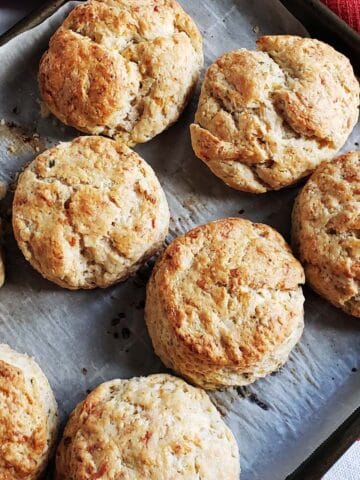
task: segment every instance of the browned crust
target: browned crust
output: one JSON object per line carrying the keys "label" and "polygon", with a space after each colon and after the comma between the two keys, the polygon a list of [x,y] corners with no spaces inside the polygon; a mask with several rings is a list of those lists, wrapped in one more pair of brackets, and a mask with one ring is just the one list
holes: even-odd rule
{"label": "browned crust", "polygon": [[75,126],[81,130],[86,131],[93,130],[102,125],[108,120],[110,112],[114,112],[121,107],[121,99],[120,92],[122,88],[126,88],[126,65],[122,58],[107,50],[102,46],[92,42],[80,42],[77,34],[61,26],[52,37],[50,41],[50,50],[45,53],[41,59],[39,73],[39,81],[42,98],[53,113],[64,123]]}
{"label": "browned crust", "polygon": [[336,306],[341,308],[347,313],[360,318],[360,240],[359,236],[360,228],[360,152],[349,152],[328,163],[321,165],[311,177],[297,198],[294,206],[292,218],[292,240],[295,248],[304,266],[307,280],[314,290]]}
{"label": "browned crust", "polygon": [[259,193],[282,188],[295,183],[301,178],[310,174],[322,161],[330,159],[343,145],[358,120],[359,86],[348,59],[328,45],[313,39],[284,35],[260,37],[257,42],[258,51],[241,50],[225,53],[212,64],[206,74],[194,123],[191,127],[192,144],[196,155],[218,176],[231,187],[241,190]]}
{"label": "browned crust", "polygon": [[197,81],[203,60],[201,35],[193,21],[174,0],[158,0],[118,2],[92,0],[76,7],[52,37],[49,46],[40,63],[39,78],[40,94],[50,111],[63,122],[85,132],[96,134],[101,133],[120,139],[130,145],[147,141],[176,121],[186,104]]}
{"label": "browned crust", "polygon": [[147,377],[111,381],[97,387],[72,413],[65,428],[64,435],[57,452],[56,463],[56,480],[86,480],[100,478],[104,480],[123,479],[134,479],[161,480],[178,479],[195,480],[199,478],[206,480],[217,478],[224,480],[239,480],[239,455],[235,439],[204,391],[193,387],[178,378],[162,374]]}
{"label": "browned crust", "polygon": [[[252,223],[244,219],[228,218],[198,227],[173,241],[158,260],[148,285],[145,316],[155,349],[165,363],[196,383],[204,384],[213,371],[224,370],[224,385],[228,371],[232,375],[250,373],[266,357],[287,341],[302,323],[302,295],[300,285],[305,280],[301,266],[293,256],[289,247],[278,233],[266,225]],[[204,377],[204,381],[199,380],[198,375]]]}
{"label": "browned crust", "polygon": [[48,425],[53,420],[49,417],[55,413],[47,410],[51,405],[45,405],[41,396],[38,382],[41,381],[31,369],[30,363],[26,373],[19,368],[0,359],[0,478],[4,480],[37,479],[45,467],[54,438],[50,438],[48,433],[53,437],[55,425]]}
{"label": "browned crust", "polygon": [[43,152],[24,171],[19,178],[13,201],[13,226],[15,237],[25,257],[42,275],[61,286],[71,289],[105,287],[125,279],[160,248],[168,230],[169,213],[165,195],[151,167],[137,154],[121,143],[102,137],[81,137]]}
{"label": "browned crust", "polygon": [[[46,430],[46,418],[37,398],[30,397],[26,388],[24,378],[21,371],[0,360],[0,442],[1,446],[0,465],[0,477],[8,480],[22,478],[33,478],[39,467],[38,463],[47,445]],[[28,420],[31,424],[34,420],[35,425],[31,425],[31,432],[30,436],[26,433],[29,426]]]}

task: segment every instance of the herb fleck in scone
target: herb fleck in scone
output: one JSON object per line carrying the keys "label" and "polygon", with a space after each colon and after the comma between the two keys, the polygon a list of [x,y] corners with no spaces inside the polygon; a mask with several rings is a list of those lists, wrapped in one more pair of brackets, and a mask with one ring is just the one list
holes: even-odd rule
{"label": "herb fleck in scone", "polygon": [[195,86],[203,63],[202,40],[196,25],[175,0],[93,0],[78,6],[73,10],[51,39],[49,47],[41,60],[39,72],[39,85],[41,97],[51,112],[63,122],[87,133],[108,135],[131,145],[148,141],[176,121],[186,105]]}
{"label": "herb fleck in scone", "polygon": [[303,305],[304,299],[301,286],[304,282],[303,269],[280,234],[268,226],[237,218],[226,218],[199,227],[174,240],[163,253],[156,264],[148,284],[145,311],[146,322],[155,351],[165,364],[195,384],[209,389],[248,384],[274,371],[284,364],[290,352],[300,338],[303,328]]}
{"label": "herb fleck in scone", "polygon": [[110,381],[99,386],[81,403],[75,409],[70,417],[57,453],[56,464],[56,480],[112,479],[135,480],[199,480],[238,480],[240,471],[238,447],[233,435],[204,391],[193,387],[178,378],[162,374],[145,377]]}
{"label": "herb fleck in scone", "polygon": [[292,242],[304,267],[307,281],[312,287],[316,291],[334,305],[341,308],[348,314],[360,317],[360,165],[360,151],[345,154],[328,163],[322,164],[313,174],[297,198],[293,209],[292,226]]}
{"label": "herb fleck in scone", "polygon": [[242,49],[223,54],[208,70],[202,88],[194,123],[191,127],[192,144],[196,155],[220,178],[228,185],[239,190],[257,193],[280,189],[295,183],[312,172],[322,161],[331,159],[344,144],[358,119],[359,85],[348,59],[328,45],[317,40],[285,35],[281,36],[265,36],[258,39],[256,52]]}
{"label": "herb fleck in scone", "polygon": [[168,231],[169,211],[165,195],[151,167],[137,154],[121,143],[102,137],[87,137],[83,136],[68,143],[63,143],[40,154],[20,175],[13,202],[13,227],[16,240],[26,259],[46,278],[63,287],[71,289],[105,287],[125,279],[161,247]]}
{"label": "herb fleck in scone", "polygon": [[14,351],[7,345],[1,343],[0,348],[0,479],[5,480],[35,480],[39,478],[46,466],[56,438],[58,419],[58,413],[57,404],[47,379],[38,365],[32,358]]}

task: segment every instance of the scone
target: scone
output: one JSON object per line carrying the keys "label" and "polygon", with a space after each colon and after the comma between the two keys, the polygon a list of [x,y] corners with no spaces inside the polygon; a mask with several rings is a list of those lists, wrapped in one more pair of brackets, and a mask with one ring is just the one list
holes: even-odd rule
{"label": "scone", "polygon": [[304,267],[307,281],[312,288],[334,305],[341,308],[349,314],[360,318],[360,158],[360,151],[348,153],[318,167],[298,196],[295,202],[292,218],[292,242]]}
{"label": "scone", "polygon": [[328,45],[317,40],[286,35],[282,36],[265,36],[258,39],[256,52],[242,49],[223,54],[208,70],[202,88],[194,124],[190,126],[194,152],[215,174],[231,187],[239,190],[257,193],[280,189],[293,184],[313,171],[322,161],[331,159],[344,144],[358,119],[359,86],[348,59]]}
{"label": "scone", "polygon": [[56,466],[56,480],[73,480],[94,479],[111,480],[115,479],[132,480],[199,480],[238,480],[240,471],[238,447],[232,433],[222,420],[218,412],[204,391],[193,387],[173,376],[161,374],[127,380],[113,380],[99,386],[81,403],[74,410],[65,429],[63,438],[57,451]]}
{"label": "scone", "polygon": [[26,259],[46,278],[63,287],[71,289],[105,287],[125,279],[160,248],[168,230],[169,212],[165,195],[151,167],[137,154],[121,143],[102,137],[87,137],[83,136],[68,143],[63,143],[40,154],[19,177],[13,201],[13,227],[16,240]]}
{"label": "scone", "polygon": [[301,285],[304,281],[303,269],[280,234],[267,225],[253,223],[245,219],[225,218],[199,227],[174,240],[163,253],[156,264],[148,284],[145,312],[146,321],[155,351],[166,365],[193,383],[208,389],[248,384],[274,371],[284,364],[291,350],[300,338],[303,328],[303,295]]}
{"label": "scone", "polygon": [[46,466],[56,438],[58,419],[58,413],[57,404],[47,379],[37,363],[30,357],[12,350],[8,345],[0,344],[0,479],[5,480],[30,480],[39,479]]}
{"label": "scone", "polygon": [[92,0],[76,7],[50,40],[50,44],[40,63],[39,84],[41,97],[51,112],[63,122],[87,133],[108,135],[131,145],[148,141],[175,122],[183,110],[196,84],[203,63],[202,40],[196,25],[175,0]]}

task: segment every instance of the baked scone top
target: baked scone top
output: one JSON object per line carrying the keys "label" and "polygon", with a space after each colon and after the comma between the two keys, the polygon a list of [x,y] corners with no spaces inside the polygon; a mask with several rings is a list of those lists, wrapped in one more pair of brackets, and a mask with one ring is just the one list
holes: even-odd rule
{"label": "baked scone top", "polygon": [[28,480],[37,479],[44,468],[55,437],[57,422],[57,406],[50,387],[44,375],[36,363],[31,358],[13,351],[7,345],[1,344],[0,349],[0,478],[4,480]]}
{"label": "baked scone top", "polygon": [[89,395],[84,402],[78,405],[70,417],[57,453],[56,470],[56,480],[80,480],[92,478],[135,480],[162,480],[177,479],[196,480],[200,478],[204,480],[239,480],[239,456],[236,442],[231,432],[222,420],[219,413],[203,390],[197,389],[170,375],[158,374],[129,380],[115,380],[102,384]]}
{"label": "baked scone top", "polygon": [[201,36],[194,22],[174,0],[92,0],[76,7],[51,39],[49,49],[42,58],[39,73],[40,94],[48,107],[62,122],[89,133],[103,133],[121,140],[130,145],[147,141],[175,122],[185,105],[198,78],[203,60]]}
{"label": "baked scone top", "polygon": [[[168,357],[173,368],[185,372],[187,376],[208,364],[209,370],[219,367],[230,367],[252,371],[251,367],[264,358],[290,337],[303,321],[303,298],[301,286],[304,281],[303,269],[280,234],[267,225],[253,223],[245,219],[227,218],[200,226],[177,238],[168,246],[156,264],[149,283],[153,295],[147,298],[146,312],[148,325],[154,323],[151,336],[161,355]],[[152,302],[156,303],[160,309],[153,308]],[[182,351],[181,358],[175,358]],[[199,379],[191,378],[198,383]]]}
{"label": "baked scone top", "polygon": [[121,143],[102,137],[90,137],[82,136],[68,143],[63,143],[40,154],[20,175],[13,202],[13,225],[15,237],[24,255],[38,271],[51,281],[68,288],[84,288],[105,287],[126,277],[160,247],[167,233],[169,220],[169,213],[165,195],[151,167],[137,154]]}
{"label": "baked scone top", "polygon": [[345,142],[358,119],[359,85],[348,59],[325,43],[312,39],[286,35],[282,36],[265,36],[258,39],[256,52],[243,49],[223,54],[208,70],[203,85],[195,120],[191,127],[192,141],[196,155],[206,163],[213,172],[233,188],[258,193],[291,185],[310,173],[324,160],[330,159]]}
{"label": "baked scone top", "polygon": [[304,266],[307,279],[313,288],[335,305],[352,315],[360,317],[360,240],[359,236],[360,228],[360,151],[345,154],[328,163],[324,163],[314,172],[296,200],[293,212],[293,243]]}

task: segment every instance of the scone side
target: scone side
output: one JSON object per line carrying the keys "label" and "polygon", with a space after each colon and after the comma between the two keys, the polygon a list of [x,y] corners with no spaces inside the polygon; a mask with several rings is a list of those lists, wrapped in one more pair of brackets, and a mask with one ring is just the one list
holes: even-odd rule
{"label": "scone side", "polygon": [[[324,194],[319,192],[318,182],[327,182],[339,175],[339,171],[348,165],[348,158],[357,152],[349,152],[319,166],[298,195],[295,201],[292,213],[292,244],[304,267],[307,282],[313,290],[326,299],[335,306],[356,317],[360,317],[360,304],[356,299],[358,294],[354,289],[353,281],[356,281],[355,265],[352,272],[348,271],[349,266],[330,258],[326,262],[326,255],[331,255],[331,245],[326,246],[326,236],[325,225],[316,225],[318,218],[323,213],[320,209],[325,207],[317,202],[324,202]],[[329,194],[337,198],[347,191],[347,182],[356,181],[355,179],[342,179],[343,184],[337,183],[339,190],[338,194],[332,185]],[[344,214],[343,209],[344,205],[340,203],[335,212],[338,216],[330,216],[328,222]],[[341,233],[339,233],[339,241],[341,246]],[[327,199],[328,209],[331,200]],[[342,228],[346,231],[346,223]],[[313,217],[309,214],[313,210]],[[317,241],[322,243],[316,246]],[[346,236],[342,239],[345,243]],[[350,257],[351,250],[347,253]]]}
{"label": "scone side", "polygon": [[[209,390],[213,390],[236,386],[245,386],[277,370],[285,364],[292,350],[301,338],[304,326],[303,309],[297,318],[293,320],[293,331],[279,345],[260,360],[248,366],[248,371],[240,371],[236,365],[221,365],[203,355],[194,352],[179,339],[176,332],[172,327],[164,311],[161,299],[161,289],[157,286],[155,278],[151,277],[147,286],[147,290],[145,310],[145,320],[155,353],[159,356],[164,365],[173,370],[188,381],[196,386]],[[301,305],[303,304],[304,299],[301,288],[298,293]]]}
{"label": "scone side", "polygon": [[[234,360],[219,358],[202,345],[194,344],[190,333],[187,337],[178,331],[177,318],[180,313],[176,304],[171,299],[171,293],[167,287],[167,275],[171,275],[171,269],[176,267],[178,249],[177,244],[185,238],[187,234],[174,240],[172,247],[166,249],[155,266],[147,287],[145,318],[154,349],[166,366],[173,369],[194,384],[209,389],[235,385],[245,385],[275,370],[285,362],[291,350],[300,338],[303,328],[303,294],[300,286],[294,286],[293,296],[294,308],[297,314],[291,313],[289,320],[291,324],[289,331],[276,346],[266,345],[255,347],[261,349],[269,349],[267,353],[255,360],[250,354],[247,367]],[[187,233],[194,236],[202,227],[198,227]],[[167,264],[167,254],[171,257],[172,267]],[[296,267],[302,271],[301,265],[297,263]],[[303,273],[298,279],[303,283]],[[211,223],[216,225],[216,221]]]}
{"label": "scone side", "polygon": [[[7,385],[3,390],[3,400],[12,392],[11,388],[17,388],[17,403],[12,401],[13,412],[9,420],[11,425],[3,444],[4,464],[0,461],[0,476],[4,469],[6,478],[8,478],[6,472],[8,468],[12,468],[21,475],[17,465],[26,451],[25,446],[28,442],[27,453],[30,457],[24,459],[23,465],[19,465],[27,474],[28,480],[34,480],[40,477],[46,466],[55,446],[58,424],[58,407],[52,390],[47,378],[35,360],[31,357],[13,350],[8,345],[0,344],[0,376],[7,379]],[[16,408],[27,407],[22,402],[21,395],[28,400],[30,409],[26,409],[21,417],[21,423],[26,422],[26,433],[23,443],[23,449],[18,451],[9,447],[12,441],[17,445],[20,432],[16,431],[15,439],[10,437],[12,422],[16,421],[20,412],[16,412]],[[28,423],[31,419],[35,421],[33,425]]]}

